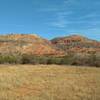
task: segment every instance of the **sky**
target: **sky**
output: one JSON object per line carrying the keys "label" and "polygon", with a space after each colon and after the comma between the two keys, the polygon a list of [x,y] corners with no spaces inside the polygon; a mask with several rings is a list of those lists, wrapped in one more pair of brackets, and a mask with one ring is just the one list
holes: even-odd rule
{"label": "sky", "polygon": [[100,0],[0,0],[0,34],[17,33],[37,34],[44,38],[51,39],[55,37],[65,36],[70,35],[76,34],[80,35],[85,36],[92,39],[99,40],[100,42]]}

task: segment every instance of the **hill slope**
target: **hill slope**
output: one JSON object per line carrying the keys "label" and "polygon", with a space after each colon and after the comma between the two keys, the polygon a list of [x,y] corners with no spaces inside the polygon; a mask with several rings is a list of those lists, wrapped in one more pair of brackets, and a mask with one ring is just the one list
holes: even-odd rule
{"label": "hill slope", "polygon": [[14,53],[13,54],[17,53],[24,54],[43,55],[49,55],[58,56],[62,56],[68,53],[93,53],[100,52],[100,42],[86,38],[78,35],[74,35],[65,37],[62,37],[56,38],[50,41],[42,38],[34,34],[10,34],[8,35],[0,35],[0,54],[10,54]]}
{"label": "hill slope", "polygon": [[33,35],[29,34],[30,35],[26,34],[28,35],[24,34],[11,34],[9,35],[1,35],[0,38],[0,53],[3,54],[19,53],[24,54],[22,53],[28,54],[43,55],[59,55],[63,53],[59,50],[54,46],[53,46],[51,42],[38,36],[34,34]]}
{"label": "hill slope", "polygon": [[72,36],[63,37],[59,37],[52,40],[51,41],[55,46],[65,51],[66,52],[71,52],[75,53],[77,52],[80,53],[78,52],[83,53],[93,53],[100,52],[100,42],[93,40],[87,38],[82,36],[76,35],[70,35]]}

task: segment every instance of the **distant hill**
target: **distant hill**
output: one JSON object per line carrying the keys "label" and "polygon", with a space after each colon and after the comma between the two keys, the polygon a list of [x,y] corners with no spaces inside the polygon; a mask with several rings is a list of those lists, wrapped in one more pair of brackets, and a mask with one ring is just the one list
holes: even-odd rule
{"label": "distant hill", "polygon": [[25,54],[23,53],[27,54],[42,55],[61,55],[64,53],[62,52],[53,45],[52,44],[50,41],[42,38],[41,37],[34,34],[10,34],[8,35],[1,35],[0,38],[0,53],[3,54],[7,54],[18,53]]}
{"label": "distant hill", "polygon": [[6,64],[4,63],[15,64],[56,64],[63,65],[61,64],[70,65],[84,65],[100,67],[100,42],[93,40],[87,38],[82,36],[77,35],[73,35],[65,37],[62,37],[56,38],[50,41],[34,34],[10,34],[8,35],[0,35],[0,64]]}
{"label": "distant hill", "polygon": [[59,56],[63,56],[69,53],[93,53],[100,52],[100,42],[93,40],[87,38],[82,36],[77,35],[73,35],[64,37],[61,37],[55,38],[50,41],[39,36],[35,34],[9,34],[7,35],[0,35],[0,54],[14,54],[18,53],[23,54],[42,55],[46,55]]}
{"label": "distant hill", "polygon": [[76,52],[81,53],[93,53],[100,52],[100,42],[95,40],[92,40],[82,36],[76,35],[70,35],[72,36],[61,37],[55,38],[50,41],[54,44],[54,47],[55,45],[58,49],[59,48],[63,50],[68,53],[72,53],[70,52],[74,53],[78,53]]}

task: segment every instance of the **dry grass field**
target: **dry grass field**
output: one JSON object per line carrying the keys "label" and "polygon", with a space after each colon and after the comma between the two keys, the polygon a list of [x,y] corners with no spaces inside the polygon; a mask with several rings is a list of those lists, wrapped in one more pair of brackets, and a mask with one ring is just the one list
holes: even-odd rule
{"label": "dry grass field", "polygon": [[100,69],[98,68],[83,67],[67,66],[49,65],[0,65],[0,100],[100,100]]}

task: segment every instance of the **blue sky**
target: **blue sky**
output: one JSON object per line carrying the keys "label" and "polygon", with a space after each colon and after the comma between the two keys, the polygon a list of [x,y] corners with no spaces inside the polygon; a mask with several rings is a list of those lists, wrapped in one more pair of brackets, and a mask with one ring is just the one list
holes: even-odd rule
{"label": "blue sky", "polygon": [[64,36],[73,34],[77,34],[81,35],[86,36],[93,39],[100,40],[100,0],[0,0],[0,32],[1,34],[10,33],[34,33],[39,35],[45,38],[51,39],[51,38],[60,36]]}

